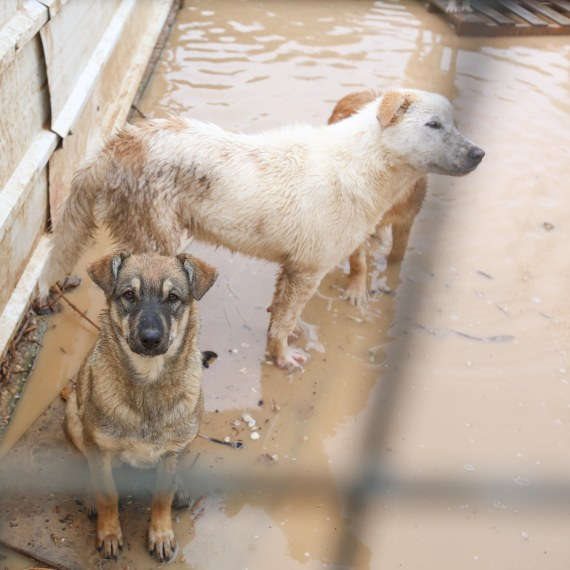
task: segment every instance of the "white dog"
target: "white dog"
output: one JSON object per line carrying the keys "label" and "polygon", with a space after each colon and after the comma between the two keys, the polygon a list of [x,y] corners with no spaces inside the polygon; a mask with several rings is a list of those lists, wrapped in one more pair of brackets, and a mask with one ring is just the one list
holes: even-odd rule
{"label": "white dog", "polygon": [[292,369],[301,366],[307,357],[302,351],[288,346],[288,340],[305,305],[315,291],[323,276],[362,244],[397,198],[428,172],[463,176],[477,167],[485,153],[459,133],[454,124],[450,102],[442,96],[426,92],[400,89],[389,91],[363,107],[361,111],[338,123],[322,127],[298,126],[253,135],[237,134],[191,119],[152,120],[124,127],[104,148],[92,162],[78,172],[53,237],[53,247],[39,291],[45,295],[47,287],[70,271],[99,221],[107,227],[119,245],[136,253],[153,250],[165,255],[175,255],[185,230],[201,240],[281,264],[272,305],[267,350],[278,366]]}

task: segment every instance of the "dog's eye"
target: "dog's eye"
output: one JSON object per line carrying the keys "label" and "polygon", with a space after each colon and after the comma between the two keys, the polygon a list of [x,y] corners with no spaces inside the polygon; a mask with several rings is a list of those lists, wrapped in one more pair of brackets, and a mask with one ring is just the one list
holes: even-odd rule
{"label": "dog's eye", "polygon": [[437,120],[433,120],[428,122],[424,125],[426,126],[433,129],[440,129],[442,128],[442,124],[438,121]]}
{"label": "dog's eye", "polygon": [[130,303],[134,302],[136,297],[134,291],[130,290],[126,290],[122,295],[122,299],[129,303]]}
{"label": "dog's eye", "polygon": [[180,300],[178,296],[174,293],[172,292],[168,294],[167,301],[170,303],[176,303]]}

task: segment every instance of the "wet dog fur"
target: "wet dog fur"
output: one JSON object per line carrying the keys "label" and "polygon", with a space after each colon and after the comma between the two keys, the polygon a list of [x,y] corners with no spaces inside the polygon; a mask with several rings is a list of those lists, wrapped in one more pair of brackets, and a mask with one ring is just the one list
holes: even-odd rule
{"label": "wet dog fur", "polygon": [[95,345],[79,370],[74,389],[67,395],[65,431],[88,461],[97,514],[97,547],[106,558],[116,558],[124,542],[118,512],[118,498],[113,479],[112,466],[116,460],[138,468],[157,467],[157,483],[152,502],[148,535],[149,550],[161,561],[172,559],[176,551],[176,540],[172,529],[171,508],[176,486],[176,470],[178,458],[185,453],[198,433],[203,404],[201,385],[203,357],[197,346],[198,325],[196,303],[217,279],[215,270],[200,260],[185,254],[170,258],[153,255],[116,254],[105,257],[90,266],[87,273],[106,295],[107,305],[101,317],[101,330]]}
{"label": "wet dog fur", "polygon": [[[381,235],[383,228],[390,227],[392,234],[392,245],[388,258],[388,262],[400,262],[404,257],[413,223],[422,206],[427,191],[427,177],[421,177],[413,184],[402,190],[397,200],[383,216],[375,231],[375,235]],[[364,306],[368,298],[366,246],[362,244],[349,258],[350,271],[346,291],[346,298],[356,306]],[[354,115],[364,106],[380,96],[380,92],[373,90],[366,90],[349,94],[337,102],[328,120],[329,125],[335,123]]]}
{"label": "wet dog fur", "polygon": [[306,303],[316,290],[323,276],[360,246],[392,206],[430,171],[459,176],[474,170],[485,154],[456,130],[449,101],[438,94],[394,88],[364,105],[358,112],[340,122],[320,127],[294,126],[252,135],[231,133],[216,126],[189,119],[157,119],[129,125],[115,135],[89,165],[79,171],[54,232],[52,251],[40,282],[40,293],[45,296],[49,286],[69,272],[99,223],[105,225],[119,245],[135,252],[156,251],[164,255],[175,255],[186,232],[218,246],[275,262],[281,266],[271,307],[266,351],[278,366],[290,369],[299,368],[307,357],[303,351],[289,346],[288,340]]}

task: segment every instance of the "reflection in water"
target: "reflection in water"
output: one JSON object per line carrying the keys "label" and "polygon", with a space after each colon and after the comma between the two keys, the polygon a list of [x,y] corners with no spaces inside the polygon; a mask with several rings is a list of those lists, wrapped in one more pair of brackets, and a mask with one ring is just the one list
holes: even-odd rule
{"label": "reflection in water", "polygon": [[[562,155],[570,148],[567,63],[570,52],[564,38],[475,40],[456,38],[439,19],[415,3],[349,1],[250,2],[204,1],[185,4],[140,107],[149,116],[180,114],[249,132],[300,121],[324,124],[335,102],[349,91],[366,87],[406,86],[439,91],[454,99],[461,128],[488,151],[484,166],[466,179],[431,178],[429,197],[419,216],[404,265],[385,268],[380,254],[374,274],[397,293],[376,295],[364,316],[338,297],[346,278],[340,270],[327,277],[304,313],[305,321],[316,324],[325,353],[312,351],[312,360],[303,375],[287,376],[264,362],[264,342],[275,271],[272,265],[194,243],[190,249],[220,269],[220,280],[201,304],[202,348],[215,350],[221,356],[204,378],[207,411],[203,431],[211,435],[243,438],[248,446],[238,454],[200,443],[202,468],[231,470],[232,465],[257,465],[269,455],[279,458],[263,468],[278,469],[294,464],[334,480],[358,466],[360,436],[368,418],[370,397],[382,386],[382,372],[399,367],[389,356],[394,339],[408,337],[406,400],[397,414],[386,454],[391,464],[414,476],[444,472],[463,477],[466,465],[480,471],[492,465],[514,476],[528,476],[569,465],[570,450],[555,421],[567,422],[570,397],[567,393],[567,303],[550,271],[554,266],[564,278],[570,275],[565,248],[570,231],[566,224],[570,210],[562,189],[570,173]],[[325,503],[235,495],[208,499],[192,540],[180,537],[186,561],[194,568],[266,568],[318,568],[333,562],[334,542],[346,524],[341,498]],[[451,502],[432,528],[429,514],[388,503],[374,511],[382,520],[354,538],[360,548],[359,568],[477,568],[476,556],[493,551],[495,567],[532,568],[545,543],[525,543],[525,555],[519,550],[520,525],[543,537],[539,522],[520,521],[511,507],[505,520],[495,521],[493,509],[482,509],[475,523],[473,511]],[[57,316],[28,392],[39,407],[66,382],[94,338],[71,313]],[[515,342],[496,347],[457,336],[438,338],[421,332],[426,329],[458,330],[473,336],[513,335]],[[74,297],[95,315],[102,299],[86,283]],[[245,411],[254,416],[262,432],[256,442],[237,421]],[[416,294],[425,297],[419,314],[411,314],[405,301]],[[497,548],[490,527],[502,524],[504,548]],[[439,534],[453,533],[454,542],[435,549]],[[552,558],[564,560],[564,549],[548,543]],[[445,230],[433,239],[433,224],[442,225],[445,213]],[[24,421],[36,412],[24,406],[19,417]],[[549,234],[541,228],[545,220],[557,228]],[[147,556],[133,546],[128,556]],[[104,244],[88,254],[100,255]]]}

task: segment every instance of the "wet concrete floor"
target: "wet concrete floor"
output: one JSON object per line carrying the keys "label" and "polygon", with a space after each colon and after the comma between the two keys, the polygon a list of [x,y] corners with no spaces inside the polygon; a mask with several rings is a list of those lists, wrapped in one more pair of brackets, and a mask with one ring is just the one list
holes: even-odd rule
{"label": "wet concrete floor", "polygon": [[[385,466],[411,481],[450,479],[466,484],[496,478],[515,488],[530,488],[543,478],[570,479],[570,380],[568,356],[570,302],[566,293],[569,277],[570,200],[566,192],[570,171],[570,91],[568,38],[458,39],[439,18],[413,2],[245,2],[217,1],[186,2],[139,108],[148,116],[183,115],[217,123],[225,128],[252,132],[294,122],[324,123],[338,98],[355,89],[401,85],[438,91],[453,99],[460,128],[488,152],[479,170],[463,179],[431,176],[428,198],[418,217],[404,263],[386,268],[384,247],[371,243],[373,288],[394,291],[375,294],[364,314],[339,298],[346,279],[342,267],[327,277],[304,313],[304,320],[317,326],[324,352],[314,351],[304,373],[289,376],[264,362],[264,341],[276,267],[192,242],[189,249],[220,269],[220,280],[201,303],[201,348],[216,350],[221,356],[204,378],[207,412],[202,431],[213,436],[243,439],[247,448],[236,451],[199,441],[201,466],[226,470],[251,466],[273,472],[294,468],[335,485],[363,466],[362,439],[378,393],[399,372],[399,397],[392,410],[388,436],[365,458],[380,454]],[[262,569],[333,568],[339,539],[347,525],[358,554],[353,567],[364,569],[567,569],[570,562],[569,507],[531,509],[505,499],[497,489],[476,502],[456,496],[410,501],[399,497],[370,500],[364,527],[350,529],[342,496],[273,498],[268,493],[223,493],[206,499],[193,525],[185,518],[177,530],[182,552],[173,567]],[[94,330],[70,311],[54,316],[38,365],[3,446],[8,448],[68,382],[95,338]],[[103,303],[99,290],[86,281],[70,298],[94,319]],[[151,568],[142,531],[131,539],[122,567]],[[262,437],[253,441],[240,418],[245,412],[256,419]],[[106,249],[104,240],[83,259],[78,272]],[[94,525],[83,518],[86,532]]]}

